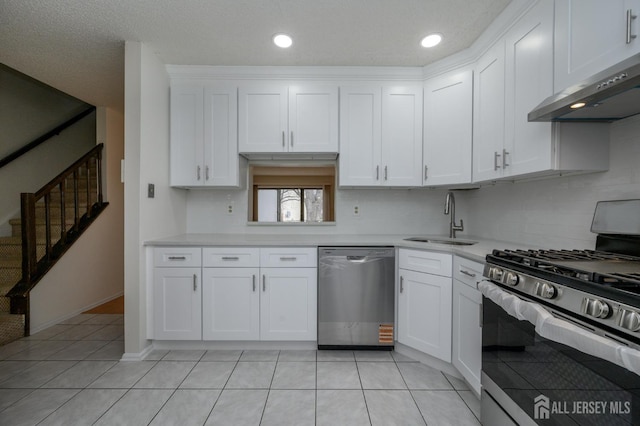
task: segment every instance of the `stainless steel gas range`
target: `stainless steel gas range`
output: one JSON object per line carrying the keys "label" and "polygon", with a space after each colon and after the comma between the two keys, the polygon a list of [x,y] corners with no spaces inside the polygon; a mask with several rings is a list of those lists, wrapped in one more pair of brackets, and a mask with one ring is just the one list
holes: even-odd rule
{"label": "stainless steel gas range", "polygon": [[487,256],[484,276],[488,279],[478,284],[483,296],[482,420],[485,425],[539,424],[568,425],[640,425],[640,199],[598,203],[591,230],[599,233],[595,250],[495,250]]}

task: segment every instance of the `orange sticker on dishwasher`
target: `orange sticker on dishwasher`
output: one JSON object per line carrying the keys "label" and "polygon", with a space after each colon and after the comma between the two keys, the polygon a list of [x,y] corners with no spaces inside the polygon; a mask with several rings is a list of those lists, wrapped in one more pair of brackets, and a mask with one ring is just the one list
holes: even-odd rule
{"label": "orange sticker on dishwasher", "polygon": [[379,343],[393,343],[393,324],[380,324],[379,327]]}

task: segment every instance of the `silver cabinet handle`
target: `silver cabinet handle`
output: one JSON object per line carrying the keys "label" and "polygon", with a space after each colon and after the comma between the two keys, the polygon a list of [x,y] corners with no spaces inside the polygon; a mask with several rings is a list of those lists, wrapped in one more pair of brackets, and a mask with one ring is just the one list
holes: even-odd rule
{"label": "silver cabinet handle", "polygon": [[194,274],[193,277],[193,291],[197,291],[197,274]]}
{"label": "silver cabinet handle", "polygon": [[206,166],[205,169],[205,180],[209,181],[209,166]]}
{"label": "silver cabinet handle", "polygon": [[291,257],[280,257],[280,261],[296,261],[297,259],[298,258],[293,256]]}
{"label": "silver cabinet handle", "polygon": [[239,259],[239,257],[235,256],[223,256],[221,259],[224,261],[238,261]]}
{"label": "silver cabinet handle", "polygon": [[404,280],[402,276],[400,276],[400,293],[403,293],[403,280]]}
{"label": "silver cabinet handle", "polygon": [[476,274],[468,272],[469,271],[464,270],[460,270],[460,273],[470,277],[473,278],[477,277],[476,276]]}
{"label": "silver cabinet handle", "polygon": [[199,181],[201,178],[201,166],[198,165],[197,168],[197,180]]}
{"label": "silver cabinet handle", "polygon": [[266,290],[266,277],[263,273],[262,279],[263,283],[263,292],[267,291]]}
{"label": "silver cabinet handle", "polygon": [[285,133],[286,132],[282,131],[282,146],[285,147]]}
{"label": "silver cabinet handle", "polygon": [[384,173],[384,177],[385,181],[388,180],[388,168],[385,164]]}
{"label": "silver cabinet handle", "polygon": [[479,309],[479,327],[482,328],[483,326],[483,305],[481,304],[478,305]]}
{"label": "silver cabinet handle", "polygon": [[510,153],[504,149],[501,151],[503,152],[502,159],[503,169],[504,169],[509,166],[510,166],[507,162],[507,155],[510,155]]}
{"label": "silver cabinet handle", "polygon": [[637,36],[631,32],[632,28],[632,20],[636,19],[637,17],[638,16],[634,15],[632,9],[628,9],[626,12],[626,44],[630,44],[632,40],[636,38]]}
{"label": "silver cabinet handle", "polygon": [[255,273],[252,277],[252,287],[254,293],[256,290],[256,278]]}
{"label": "silver cabinet handle", "polygon": [[424,179],[426,182],[428,178],[427,174],[428,170],[428,166],[426,164],[424,167]]}
{"label": "silver cabinet handle", "polygon": [[170,256],[169,255],[168,260],[186,260],[186,257],[184,256]]}
{"label": "silver cabinet handle", "polygon": [[376,168],[376,180],[379,180],[379,165],[377,165]]}
{"label": "silver cabinet handle", "polygon": [[290,138],[290,146],[293,147],[294,143],[294,136],[293,131],[291,131]]}
{"label": "silver cabinet handle", "polygon": [[496,171],[501,168],[500,167],[498,164],[498,159],[500,156],[500,155],[496,150],[494,153],[494,171]]}

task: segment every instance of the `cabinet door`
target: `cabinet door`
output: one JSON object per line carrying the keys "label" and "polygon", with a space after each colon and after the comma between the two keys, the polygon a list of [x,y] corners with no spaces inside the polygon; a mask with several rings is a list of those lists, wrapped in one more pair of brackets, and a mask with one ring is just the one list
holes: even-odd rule
{"label": "cabinet door", "polygon": [[[563,90],[624,59],[640,51],[640,37],[627,39],[627,11],[634,15],[640,14],[640,0],[634,0],[572,0],[557,0],[555,7],[555,72],[554,93]],[[638,35],[640,28],[640,18],[630,20],[629,35]]]}
{"label": "cabinet door", "polygon": [[204,106],[203,97],[203,87],[199,85],[172,85],[170,101],[170,182],[171,186],[195,186],[202,185],[203,179],[203,110]]}
{"label": "cabinet door", "polygon": [[344,186],[379,186],[381,182],[380,158],[381,154],[381,128],[380,124],[381,112],[381,87],[344,87],[340,89],[340,144],[339,167],[339,185]]}
{"label": "cabinet door", "polygon": [[387,186],[421,186],[422,182],[422,117],[423,91],[422,87],[406,87],[384,87],[382,94],[382,156],[381,171],[383,184]]}
{"label": "cabinet door", "polygon": [[527,114],[552,93],[553,83],[553,0],[542,0],[521,19],[509,32],[505,38],[506,45],[505,66],[505,147],[502,160],[504,176],[515,176],[548,170],[553,167],[552,157],[554,152],[551,127],[551,123],[528,122]]}
{"label": "cabinet door", "polygon": [[259,268],[204,268],[203,273],[203,340],[259,340],[260,334],[260,315]]}
{"label": "cabinet door", "polygon": [[315,85],[311,86],[289,86],[289,152],[325,152],[338,153],[338,90],[337,86]]}
{"label": "cabinet door", "polygon": [[273,152],[278,153],[287,151],[288,139],[287,135],[288,105],[288,93],[287,86],[275,84],[257,84],[253,85],[239,86],[239,135],[239,153],[258,153]]}
{"label": "cabinet door", "polygon": [[239,169],[237,130],[237,88],[224,85],[210,85],[205,87],[204,100],[204,174],[203,179],[204,185],[213,186],[239,186]]}
{"label": "cabinet door", "polygon": [[471,183],[472,160],[471,155],[472,149],[473,97],[473,75],[472,70],[460,70],[427,81],[425,85],[424,114],[424,185],[441,185]]}
{"label": "cabinet door", "polygon": [[261,269],[262,277],[260,316],[260,340],[295,340],[312,341],[317,339],[317,268],[267,268]]}
{"label": "cabinet door", "polygon": [[202,339],[201,328],[201,277],[200,268],[154,268],[154,340],[198,340]]}
{"label": "cabinet door", "polygon": [[400,279],[398,303],[398,342],[448,362],[451,362],[451,320],[452,278],[438,276],[400,269]]}
{"label": "cabinet door", "polygon": [[480,382],[482,343],[481,312],[482,295],[478,290],[454,279],[453,284],[453,322],[452,363],[472,387],[479,396],[480,393]]}
{"label": "cabinet door", "polygon": [[504,141],[504,107],[505,103],[504,90],[505,69],[504,64],[504,40],[500,40],[478,61],[474,75],[474,108],[473,131],[473,172],[472,177],[474,182],[484,181],[494,179],[502,175],[502,152]]}

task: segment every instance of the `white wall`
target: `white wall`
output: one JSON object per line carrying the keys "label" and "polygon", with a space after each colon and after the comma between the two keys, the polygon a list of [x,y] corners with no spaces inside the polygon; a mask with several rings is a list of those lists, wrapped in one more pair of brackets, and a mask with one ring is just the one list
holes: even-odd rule
{"label": "white wall", "polygon": [[112,109],[99,108],[98,114],[97,140],[106,144],[103,152],[106,183],[104,196],[109,205],[96,220],[43,278],[30,294],[31,316],[31,334],[123,294],[124,259],[122,254],[123,236],[124,187],[120,181],[120,160],[123,154],[123,117],[121,113]]}
{"label": "white wall", "polygon": [[[139,42],[125,42],[125,257],[125,354],[140,354],[148,344],[146,337],[146,281],[147,277],[143,243],[148,240],[186,232],[186,194],[182,191],[169,188],[169,130],[168,126],[169,108],[169,79],[164,65],[154,53]],[[155,184],[155,199],[146,198],[148,182]]]}
{"label": "white wall", "polygon": [[458,198],[461,202],[468,231],[472,235],[511,242],[537,245],[548,248],[595,248],[595,234],[589,233],[596,201],[640,198],[640,115],[611,124],[610,168],[607,172],[517,183],[498,184],[461,194]]}
{"label": "white wall", "polygon": [[[264,234],[279,233],[338,234],[429,234],[448,235],[448,217],[443,214],[446,190],[442,189],[337,189],[336,194],[335,207],[336,224],[326,226],[307,225],[281,226],[247,224],[248,193],[246,188],[241,190],[188,190],[188,210],[187,233],[219,233],[228,234],[259,233]],[[234,203],[235,214],[227,215],[227,204],[230,200]],[[353,216],[353,207],[356,203],[360,208],[360,217]]]}

